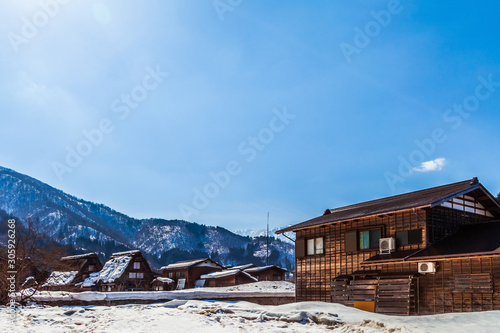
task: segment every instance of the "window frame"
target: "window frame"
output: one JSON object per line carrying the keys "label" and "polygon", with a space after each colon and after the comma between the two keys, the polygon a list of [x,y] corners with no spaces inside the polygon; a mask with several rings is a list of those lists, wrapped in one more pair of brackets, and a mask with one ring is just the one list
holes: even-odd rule
{"label": "window frame", "polygon": [[141,267],[141,263],[139,261],[135,261],[133,264],[133,269],[140,269]]}
{"label": "window frame", "polygon": [[[361,229],[352,229],[344,232],[344,249],[345,253],[353,253],[367,251],[373,251],[379,249],[379,241],[384,237],[386,225],[374,225]],[[368,244],[368,248],[361,248],[361,234],[368,232],[368,238],[367,240]],[[371,236],[378,232],[378,239],[375,243]]]}
{"label": "window frame", "polygon": [[[320,236],[318,237],[306,238],[305,244],[306,250],[305,252],[306,256],[310,256],[323,255],[325,254],[325,245],[324,236]],[[321,252],[317,250],[319,250],[318,241],[321,241]],[[311,242],[312,244],[313,251],[310,252]]]}
{"label": "window frame", "polygon": [[[368,251],[375,250],[379,249],[379,243],[381,238],[383,238],[382,235],[382,229],[381,227],[379,228],[374,228],[359,230],[358,233],[358,251]],[[367,241],[368,247],[362,247],[362,234],[367,234]],[[374,237],[377,232],[378,234],[378,238],[375,242]]]}
{"label": "window frame", "polygon": [[399,231],[396,232],[395,236],[396,240],[396,244],[397,246],[401,246],[418,245],[423,243],[423,228],[418,228],[414,229],[411,229]]}

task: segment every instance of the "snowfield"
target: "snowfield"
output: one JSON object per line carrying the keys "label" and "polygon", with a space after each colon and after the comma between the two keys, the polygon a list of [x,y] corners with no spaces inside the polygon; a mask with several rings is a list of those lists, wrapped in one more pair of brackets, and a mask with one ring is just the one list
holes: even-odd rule
{"label": "snowfield", "polygon": [[[246,296],[253,293],[256,297],[264,295],[274,296],[294,293],[294,285],[286,282],[260,282],[224,288],[204,288],[170,292],[73,293],[43,292],[40,298],[65,299],[71,295],[85,299],[154,299],[163,293],[169,293],[180,298],[172,301],[144,305],[136,304],[113,306],[49,306],[33,305],[20,308],[15,315],[11,316],[8,308],[0,307],[0,332],[116,332],[120,333],[133,332],[194,332],[198,333],[211,332],[292,332],[303,333],[326,332],[349,333],[390,333],[424,332],[435,333],[500,333],[500,311],[444,314],[440,315],[403,317],[382,315],[362,311],[338,304],[319,302],[306,302],[272,306],[259,305],[242,301],[238,302],[216,301],[215,299],[227,296],[238,299],[237,295]],[[189,300],[188,297],[201,296],[206,297],[211,296],[214,300]]]}
{"label": "snowfield", "polygon": [[129,305],[109,307],[101,306],[81,306],[46,307],[34,305],[19,309],[14,322],[11,322],[6,308],[0,308],[0,326],[3,332],[114,332],[247,332],[331,332],[344,333],[351,332],[362,333],[391,332],[468,333],[475,332],[488,333],[499,332],[500,322],[500,311],[453,314],[413,317],[394,317],[365,312],[337,304],[317,302],[296,303],[278,306],[263,306],[245,302],[223,302],[175,300],[170,302],[145,305]]}

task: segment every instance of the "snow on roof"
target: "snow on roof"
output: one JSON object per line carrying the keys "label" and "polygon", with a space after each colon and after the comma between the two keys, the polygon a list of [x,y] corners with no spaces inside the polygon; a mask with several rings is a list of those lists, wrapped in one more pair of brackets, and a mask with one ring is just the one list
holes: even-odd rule
{"label": "snow on roof", "polygon": [[120,256],[118,257],[112,258],[107,261],[102,269],[98,274],[98,276],[93,279],[94,283],[98,281],[102,281],[104,283],[112,283],[116,279],[121,277],[125,270],[128,266],[132,258],[133,257],[127,256]]}
{"label": "snow on roof", "polygon": [[174,283],[175,281],[169,278],[163,277],[159,277],[155,278],[152,282],[159,281],[163,283]]}
{"label": "snow on roof", "polygon": [[234,266],[228,269],[236,269],[243,270],[256,266],[253,264],[244,264],[246,265],[242,265]]}
{"label": "snow on roof", "polygon": [[117,256],[127,256],[131,255],[142,252],[139,250],[129,250],[131,251],[127,251],[114,253],[111,255],[112,257]]}
{"label": "snow on roof", "polygon": [[80,286],[81,288],[86,287],[90,287],[95,286],[95,283],[99,277],[99,272],[93,272],[95,273],[90,273],[90,276],[83,281],[79,283],[75,284],[75,286]]}
{"label": "snow on roof", "polygon": [[78,273],[78,271],[66,271],[68,272],[53,271],[42,286],[42,287],[51,286],[61,286],[70,284],[74,279]]}
{"label": "snow on roof", "polygon": [[84,258],[89,256],[98,255],[95,253],[87,253],[83,254],[70,256],[62,257],[61,260],[68,260],[79,259]]}
{"label": "snow on roof", "polygon": [[189,267],[193,265],[197,264],[206,260],[208,260],[206,258],[204,259],[199,259],[186,261],[182,261],[167,265],[159,269],[161,270],[168,269],[181,268],[185,267]]}
{"label": "snow on roof", "polygon": [[272,265],[267,265],[269,266],[255,267],[246,269],[243,271],[252,273],[255,272],[259,272],[267,269],[272,267],[276,267],[277,268],[285,271],[285,269]]}
{"label": "snow on roof", "polygon": [[30,281],[33,280],[34,284],[38,284],[34,276],[28,276],[25,280],[23,284],[21,285],[24,286]]}
{"label": "snow on roof", "polygon": [[200,276],[200,279],[215,279],[233,275],[240,274],[240,273],[245,275],[250,278],[256,282],[258,281],[257,279],[244,271],[238,270],[239,269],[234,270],[233,269],[229,270],[218,272],[209,273],[204,275]]}
{"label": "snow on roof", "polygon": [[200,276],[200,279],[220,278],[223,277],[234,275],[240,272],[240,270],[236,269],[230,269],[232,270],[228,270],[219,272],[214,272],[206,274]]}

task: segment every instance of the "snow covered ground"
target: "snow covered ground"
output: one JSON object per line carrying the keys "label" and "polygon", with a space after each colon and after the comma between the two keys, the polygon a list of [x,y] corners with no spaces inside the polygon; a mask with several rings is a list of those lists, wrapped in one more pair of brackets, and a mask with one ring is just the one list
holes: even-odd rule
{"label": "snow covered ground", "polygon": [[0,308],[0,327],[2,332],[107,332],[219,332],[312,332],[362,333],[389,332],[471,333],[475,332],[488,333],[499,332],[500,322],[500,311],[453,314],[413,317],[394,317],[365,312],[337,304],[315,302],[295,303],[277,306],[264,306],[246,302],[220,302],[176,300],[170,302],[145,305],[128,305],[108,307],[102,306],[45,307],[34,305],[20,309],[15,317],[15,321],[11,322],[6,308]]}
{"label": "snow covered ground", "polygon": [[[312,333],[316,332],[359,333],[405,333],[410,332],[449,333],[500,333],[500,311],[445,314],[440,315],[403,317],[383,315],[365,312],[338,304],[318,302],[293,303],[279,306],[267,306],[246,302],[235,302],[215,301],[218,297],[230,295],[233,299],[237,295],[287,294],[294,294],[294,285],[286,282],[259,282],[231,287],[194,289],[164,293],[174,293],[178,299],[172,301],[145,305],[134,304],[115,306],[65,306],[57,307],[34,305],[18,309],[13,323],[6,307],[0,307],[0,332],[116,332],[122,333],[129,332],[195,332],[200,333],[209,332],[283,332]],[[124,299],[138,297],[151,299],[164,292],[125,292],[121,293],[79,293],[81,298],[98,299]],[[187,300],[195,295],[212,296],[213,301]]]}

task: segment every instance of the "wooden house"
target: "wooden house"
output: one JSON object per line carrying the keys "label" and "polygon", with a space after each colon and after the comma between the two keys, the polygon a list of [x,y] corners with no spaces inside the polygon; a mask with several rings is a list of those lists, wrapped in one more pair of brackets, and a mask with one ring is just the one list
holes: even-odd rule
{"label": "wooden house", "polygon": [[146,291],[151,289],[151,283],[154,278],[153,274],[148,263],[139,250],[133,250],[131,251],[113,253],[110,258],[99,272],[90,274],[90,277],[86,279],[79,285],[83,288],[95,286],[101,291],[105,291],[109,292],[116,291]]}
{"label": "wooden house", "polygon": [[288,271],[282,268],[278,267],[274,265],[267,265],[269,266],[258,267],[254,267],[245,269],[244,271],[254,277],[259,281],[285,281],[285,276]]}
{"label": "wooden house", "polygon": [[222,266],[208,258],[200,259],[176,262],[160,268],[163,277],[171,279],[175,281],[176,289],[194,288],[196,281],[200,279],[200,276],[206,274],[214,272],[219,272],[223,270]]}
{"label": "wooden house", "polygon": [[325,211],[323,215],[278,231],[282,233],[292,231],[296,234],[295,250],[296,258],[296,301],[331,301],[380,313],[405,315],[490,310],[500,310],[500,222],[495,222],[500,216],[500,205],[477,179],[465,181]]}
{"label": "wooden house", "polygon": [[249,283],[255,282],[259,281],[257,279],[244,271],[239,269],[230,269],[222,271],[210,273],[200,276],[200,280],[205,281],[204,284],[205,287],[225,287],[232,286]]}
{"label": "wooden house", "polygon": [[157,291],[165,291],[174,290],[175,286],[175,281],[172,279],[159,276],[161,277],[157,277],[151,282],[152,290]]}
{"label": "wooden house", "polygon": [[[87,253],[84,254],[69,256],[61,258],[58,265],[52,273],[49,276],[46,281],[42,286],[43,289],[48,290],[83,291],[78,285],[93,273],[100,271],[103,266],[96,253]],[[86,290],[93,290],[94,288],[90,287]]]}

